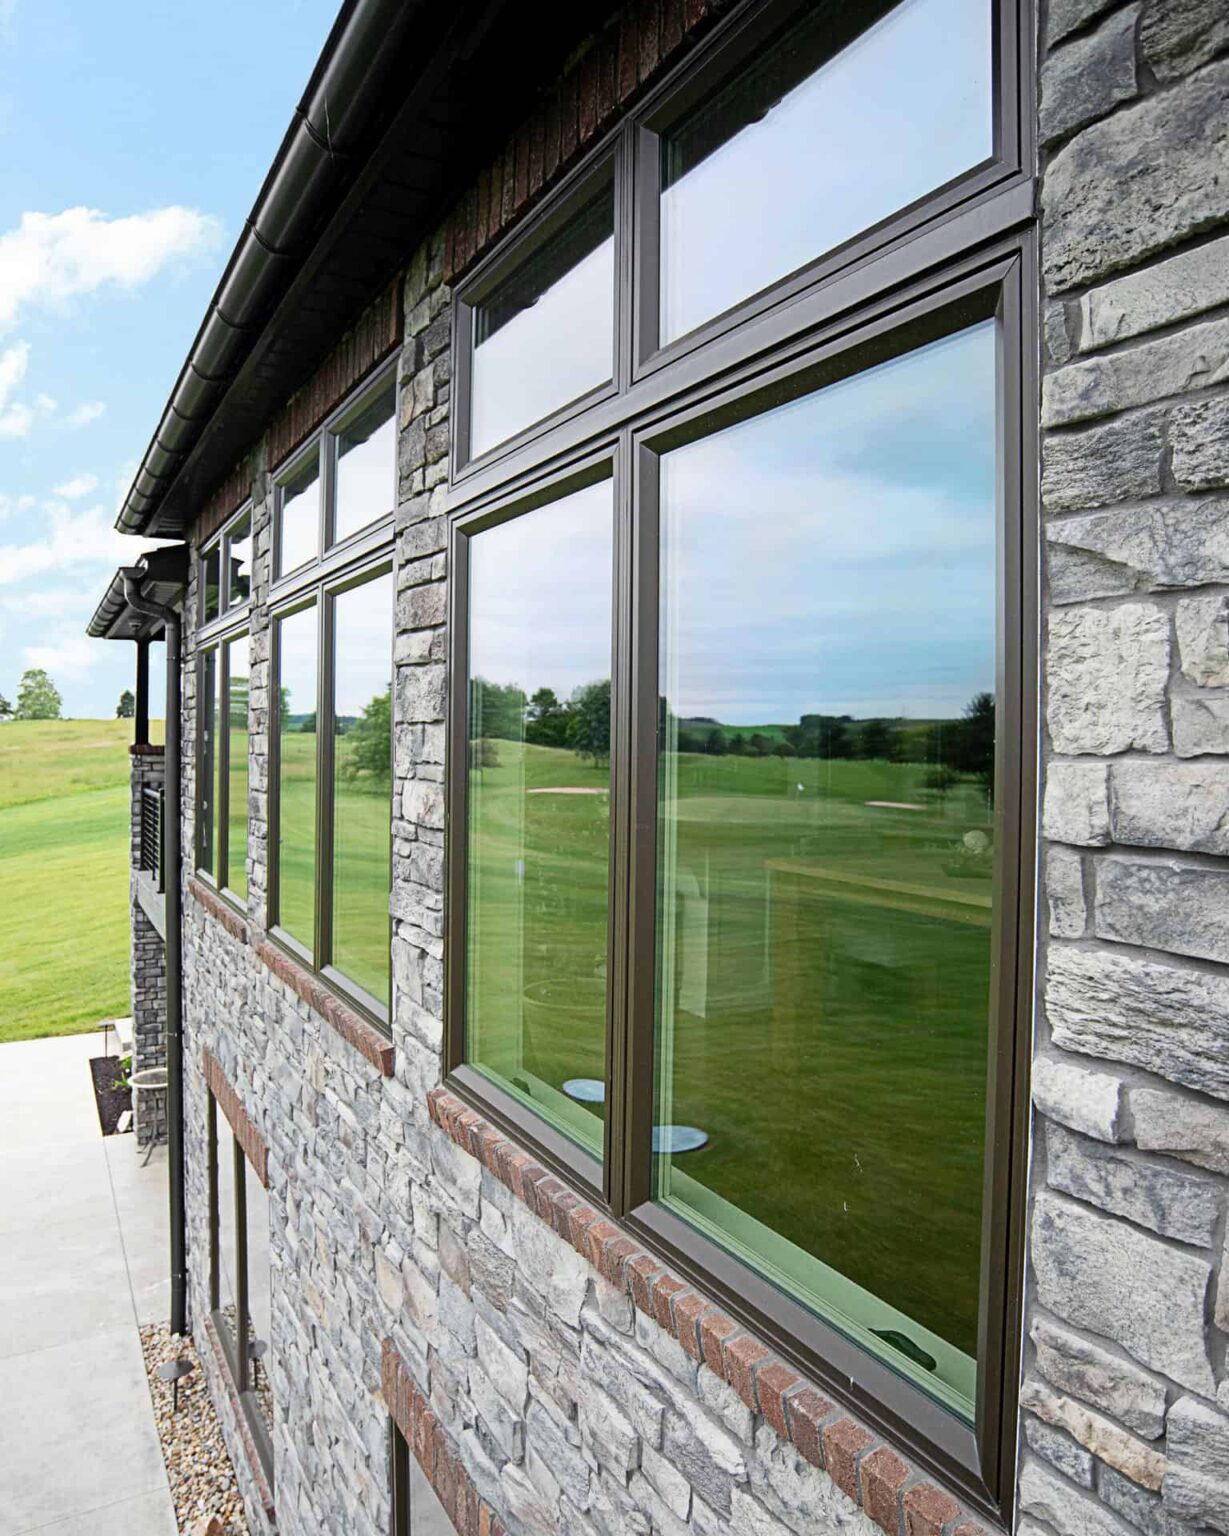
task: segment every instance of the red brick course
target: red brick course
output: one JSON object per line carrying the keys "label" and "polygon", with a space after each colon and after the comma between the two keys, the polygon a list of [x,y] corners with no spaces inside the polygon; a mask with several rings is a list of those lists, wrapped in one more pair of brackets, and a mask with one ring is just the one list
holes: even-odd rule
{"label": "red brick course", "polygon": [[202,1069],[205,1080],[218,1106],[229,1123],[249,1162],[263,1186],[268,1187],[268,1147],[214,1055],[207,1046],[202,1049]]}
{"label": "red brick course", "polygon": [[540,98],[530,117],[509,137],[507,148],[479,176],[454,207],[445,226],[444,280],[453,282],[548,189],[683,52],[728,5],[730,0],[635,0],[585,45],[563,77]]}
{"label": "red brick course", "polygon": [[507,1536],[498,1516],[480,1496],[455,1448],[411,1375],[394,1342],[387,1337],[382,1341],[381,1388],[385,1405],[460,1536]]}
{"label": "red brick course", "polygon": [[240,943],[247,944],[249,939],[249,931],[247,923],[226,900],[208,886],[191,875],[187,882],[189,893],[211,916],[221,923],[225,930]]}
{"label": "red brick course", "polygon": [[890,1536],[942,1536],[964,1517],[955,1536],[987,1536],[955,1499],[932,1483],[917,1481],[901,1498],[901,1492],[919,1473],[878,1435],[842,1412],[773,1351],[683,1281],[607,1217],[586,1204],[528,1153],[518,1148],[447,1088],[438,1087],[428,1094],[429,1115],[442,1132],[477,1159],[612,1284],[630,1295],[635,1305],[724,1380],[812,1465],[821,1469]]}

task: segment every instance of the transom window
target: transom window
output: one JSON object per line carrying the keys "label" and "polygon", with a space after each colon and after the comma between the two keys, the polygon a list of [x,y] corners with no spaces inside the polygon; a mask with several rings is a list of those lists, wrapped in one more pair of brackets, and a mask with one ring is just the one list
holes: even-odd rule
{"label": "transom window", "polygon": [[[270,884],[269,916],[275,937],[358,1006],[386,1026],[389,1012],[392,771],[391,703],[394,590],[391,553],[396,457],[394,384],[388,375],[359,392],[276,480],[281,549],[307,549],[294,530],[314,525],[322,538],[277,584],[273,601]],[[325,511],[306,515],[299,504],[321,493]]]}
{"label": "transom window", "polygon": [[252,527],[250,507],[243,507],[214,539],[203,547],[200,562],[200,623],[209,624],[223,615],[233,615],[247,604],[251,595],[252,555]]}
{"label": "transom window", "polygon": [[[1029,158],[1016,122],[1019,13],[1007,0],[917,0],[846,8],[782,3],[737,11],[456,294],[460,397],[452,485],[447,1002],[448,1061],[455,1086],[750,1325],[885,1428],[901,1431],[988,1513],[1009,1509],[1022,1242],[1011,1203],[1027,1116],[1016,1064],[1018,1019],[1028,1019],[1032,719],[1025,708],[1034,488],[1023,472],[1021,404],[1033,387],[1021,334],[1031,275]],[[573,328],[592,364],[582,382],[554,358],[548,297],[584,271],[613,163],[612,257]],[[507,357],[482,354],[506,306]],[[604,316],[614,315],[613,360],[605,365]],[[506,398],[510,413],[493,429],[492,397]],[[534,379],[519,396],[497,380]]]}

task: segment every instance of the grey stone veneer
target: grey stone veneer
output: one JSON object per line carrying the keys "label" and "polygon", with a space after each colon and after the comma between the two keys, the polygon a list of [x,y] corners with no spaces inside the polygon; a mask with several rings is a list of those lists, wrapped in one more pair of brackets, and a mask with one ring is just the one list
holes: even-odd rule
{"label": "grey stone veneer", "polygon": [[[1043,844],[1029,1269],[1019,1479],[1020,1530],[1052,1536],[1184,1536],[1203,1527],[1229,1532],[1229,1269],[1222,1276],[1229,1121],[1229,560],[1229,47],[1223,0],[1052,0],[1041,45],[1044,605]],[[385,1078],[189,896],[185,903],[188,1212],[193,1323],[203,1329],[208,1269],[202,1046],[213,1052],[269,1147],[277,1525],[285,1533],[388,1531],[388,1414],[381,1400],[381,1340],[390,1337],[481,1495],[512,1532],[763,1536],[881,1529],[840,1491],[429,1120],[425,1096],[442,1078],[445,497],[451,364],[440,238],[413,254],[406,277],[397,518],[393,939],[395,1077]],[[256,460],[248,926],[262,935],[267,872],[270,478]],[[256,1531],[267,1526],[215,1362],[207,1363]],[[194,741],[194,673],[185,668],[186,742]],[[190,849],[194,772],[190,752],[182,766]]]}

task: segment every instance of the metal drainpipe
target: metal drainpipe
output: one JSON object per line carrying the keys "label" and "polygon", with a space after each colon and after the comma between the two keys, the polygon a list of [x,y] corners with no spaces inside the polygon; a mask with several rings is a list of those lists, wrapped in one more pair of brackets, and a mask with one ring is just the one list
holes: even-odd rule
{"label": "metal drainpipe", "polygon": [[124,592],[127,603],[135,611],[162,621],[166,640],[166,709],[164,849],[166,934],[165,941],[166,999],[168,1159],[171,1289],[170,1333],[181,1336],[186,1330],[187,1291],[184,1180],[182,996],[181,749],[181,620],[178,612],[141,595],[144,572],[137,568],[124,571]]}

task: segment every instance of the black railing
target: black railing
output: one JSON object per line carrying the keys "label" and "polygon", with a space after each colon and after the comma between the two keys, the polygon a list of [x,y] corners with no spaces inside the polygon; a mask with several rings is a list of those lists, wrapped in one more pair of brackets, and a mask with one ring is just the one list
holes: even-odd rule
{"label": "black railing", "polygon": [[152,873],[155,877],[157,891],[162,892],[164,888],[163,855],[163,814],[164,792],[162,788],[144,787],[141,792],[139,850],[138,869]]}

